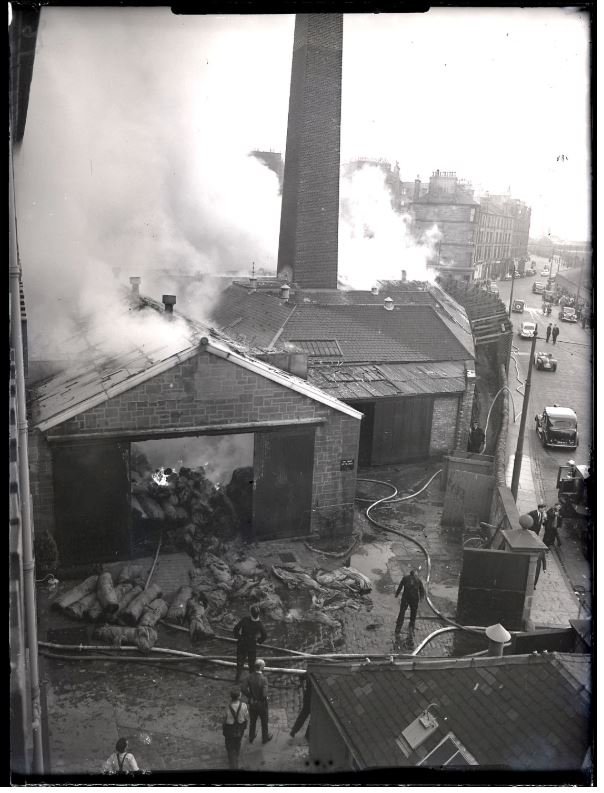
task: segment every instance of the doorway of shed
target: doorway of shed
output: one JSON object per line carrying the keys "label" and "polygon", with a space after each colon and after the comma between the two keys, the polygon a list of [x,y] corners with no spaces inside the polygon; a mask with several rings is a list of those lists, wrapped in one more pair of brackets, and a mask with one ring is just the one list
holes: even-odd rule
{"label": "doorway of shed", "polygon": [[160,531],[164,530],[168,544],[176,548],[189,547],[203,536],[229,537],[239,531],[245,536],[249,534],[252,518],[254,434],[247,433],[215,436],[197,436],[136,442],[131,445],[130,468],[133,541],[138,551],[149,551],[156,542]]}

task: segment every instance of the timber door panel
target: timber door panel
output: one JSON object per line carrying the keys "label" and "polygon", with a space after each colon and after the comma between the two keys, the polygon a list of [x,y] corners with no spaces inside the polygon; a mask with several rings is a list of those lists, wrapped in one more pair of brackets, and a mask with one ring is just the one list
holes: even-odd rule
{"label": "timber door panel", "polygon": [[479,521],[488,521],[491,507],[494,480],[493,476],[450,467],[448,474],[442,516],[442,525],[452,525],[461,526],[465,524],[465,519],[469,514],[476,515]]}
{"label": "timber door panel", "polygon": [[254,461],[253,531],[256,539],[301,536],[309,533],[312,503],[312,486],[314,463],[314,428],[307,427],[255,434]]}
{"label": "timber door panel", "polygon": [[129,444],[102,443],[63,445],[54,447],[52,452],[54,477],[56,536],[62,565],[86,564],[127,558],[130,548],[129,519]]}
{"label": "timber door panel", "polygon": [[351,401],[349,404],[357,410],[363,413],[363,418],[361,424],[359,442],[358,463],[359,467],[371,466],[372,447],[374,428],[374,424],[375,402],[359,402]]}
{"label": "timber door panel", "polygon": [[429,450],[433,409],[433,396],[377,400],[375,410],[372,462],[373,465],[383,465],[423,458],[428,456]]}

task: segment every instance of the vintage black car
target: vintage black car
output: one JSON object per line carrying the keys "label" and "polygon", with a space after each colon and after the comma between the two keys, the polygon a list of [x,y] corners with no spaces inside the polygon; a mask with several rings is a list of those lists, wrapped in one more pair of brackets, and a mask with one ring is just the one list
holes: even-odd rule
{"label": "vintage black car", "polygon": [[557,360],[553,357],[552,353],[547,353],[542,351],[540,352],[536,352],[534,356],[534,364],[536,369],[541,370],[546,370],[555,372],[557,368]]}
{"label": "vintage black car", "polygon": [[553,406],[545,407],[541,415],[537,414],[535,420],[537,434],[544,446],[569,448],[574,450],[579,444],[577,425],[577,415],[572,409],[555,405]]}
{"label": "vintage black car", "polygon": [[533,284],[532,288],[532,292],[536,294],[542,294],[545,289],[545,285],[541,282],[535,281]]}

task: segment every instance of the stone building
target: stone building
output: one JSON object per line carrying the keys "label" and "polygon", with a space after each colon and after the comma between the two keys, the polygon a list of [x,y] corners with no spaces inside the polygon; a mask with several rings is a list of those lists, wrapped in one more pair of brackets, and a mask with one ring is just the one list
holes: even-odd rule
{"label": "stone building", "polygon": [[474,260],[477,279],[485,280],[499,278],[528,256],[528,244],[531,209],[518,199],[513,199],[506,195],[492,195],[488,194],[480,198],[477,220],[476,240]]}
{"label": "stone building", "polygon": [[471,186],[457,177],[456,172],[442,172],[438,170],[431,175],[427,191],[421,191],[421,182],[409,207],[413,220],[416,234],[419,238],[436,225],[441,233],[433,266],[442,273],[467,281],[474,280],[474,251],[478,204],[474,199]]}

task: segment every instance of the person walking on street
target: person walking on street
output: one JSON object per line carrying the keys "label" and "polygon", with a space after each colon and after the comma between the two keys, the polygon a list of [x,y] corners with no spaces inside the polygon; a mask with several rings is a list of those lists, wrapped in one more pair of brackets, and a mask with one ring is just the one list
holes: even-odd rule
{"label": "person walking on street", "polygon": [[539,536],[541,530],[545,524],[547,514],[546,509],[546,504],[541,503],[536,510],[531,510],[528,514],[533,520],[533,524],[530,530],[534,532]]}
{"label": "person walking on street", "polygon": [[266,632],[260,620],[260,612],[258,606],[252,605],[250,608],[250,614],[238,622],[233,631],[234,636],[237,640],[237,664],[236,681],[239,681],[246,660],[247,660],[249,672],[253,672],[256,659],[257,644],[262,644],[266,639]]}
{"label": "person walking on street", "polygon": [[403,624],[406,611],[408,606],[410,609],[410,619],[409,630],[414,631],[416,618],[420,599],[425,597],[425,590],[422,582],[416,575],[416,571],[411,569],[409,575],[403,577],[396,591],[395,598],[402,594],[399,613],[396,624],[395,631],[395,635],[399,635]]}
{"label": "person walking on street", "polygon": [[133,774],[139,771],[137,763],[132,753],[128,751],[128,740],[125,737],[119,738],[115,746],[115,751],[105,762],[103,768],[103,773],[115,775],[120,774]]}
{"label": "person walking on street", "polygon": [[249,713],[246,703],[241,700],[241,692],[238,687],[231,690],[230,698],[230,702],[226,709],[225,718],[223,724],[223,735],[225,739],[225,745],[230,769],[238,769],[239,765],[239,758],[241,747],[241,742],[247,726]]}
{"label": "person walking on street", "polygon": [[550,322],[547,327],[546,330],[546,342],[550,342],[549,341],[552,331],[552,323]]}
{"label": "person walking on street", "polygon": [[557,503],[547,511],[543,541],[550,551],[555,544],[559,549],[561,546],[561,542],[559,534],[559,530],[561,523],[560,509],[561,507],[560,503]]}
{"label": "person walking on street", "polygon": [[485,434],[476,421],[472,421],[471,428],[468,438],[467,450],[474,453],[478,453],[480,452],[485,439]]}
{"label": "person walking on street", "polygon": [[556,341],[560,331],[556,323],[554,326],[552,330],[552,341],[555,346],[556,342]]}
{"label": "person walking on street", "polygon": [[[310,711],[311,688],[308,673],[306,673],[301,677],[300,681],[303,686],[303,696],[302,707],[290,732],[291,738],[294,738],[296,734],[303,726],[306,720],[310,715],[311,709]],[[310,731],[310,723],[305,731],[305,738],[309,739]]]}
{"label": "person walking on street", "polygon": [[272,740],[273,735],[268,733],[268,683],[266,678],[263,673],[265,662],[261,658],[255,661],[254,670],[247,678],[244,687],[244,692],[248,699],[250,719],[249,738],[250,744],[254,741],[256,734],[256,727],[258,718],[260,718],[262,734],[262,743],[265,744]]}

